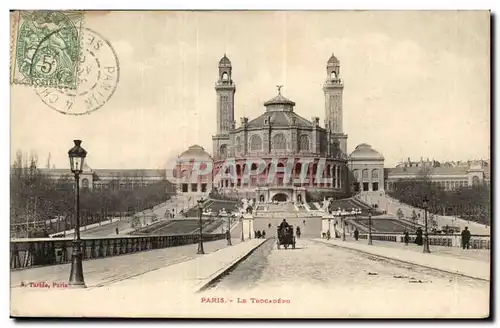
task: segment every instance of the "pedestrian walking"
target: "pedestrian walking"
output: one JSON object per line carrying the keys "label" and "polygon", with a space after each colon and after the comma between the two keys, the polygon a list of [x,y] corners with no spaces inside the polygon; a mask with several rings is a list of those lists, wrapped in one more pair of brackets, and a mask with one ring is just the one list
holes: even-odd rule
{"label": "pedestrian walking", "polygon": [[115,230],[117,235],[119,234],[119,230],[117,226]]}
{"label": "pedestrian walking", "polygon": [[329,229],[327,232],[327,240],[330,240],[331,236],[330,231]]}
{"label": "pedestrian walking", "polygon": [[469,245],[471,236],[470,232],[468,229],[468,227],[465,227],[463,231],[461,233],[462,245],[463,249],[469,249]]}
{"label": "pedestrian walking", "polygon": [[354,230],[354,237],[357,242],[359,237],[359,232],[357,228]]}
{"label": "pedestrian walking", "polygon": [[404,242],[407,247],[409,243],[409,235],[408,231],[405,230],[404,233]]}

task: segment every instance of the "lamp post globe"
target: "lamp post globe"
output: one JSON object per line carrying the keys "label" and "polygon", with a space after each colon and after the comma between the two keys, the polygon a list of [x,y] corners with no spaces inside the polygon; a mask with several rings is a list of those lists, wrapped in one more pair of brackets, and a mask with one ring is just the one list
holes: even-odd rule
{"label": "lamp post globe", "polygon": [[203,244],[202,224],[203,206],[204,201],[203,197],[196,203],[198,203],[199,225],[199,236],[198,249],[197,254],[205,254]]}
{"label": "lamp post globe", "polygon": [[423,252],[426,253],[430,253],[428,231],[428,221],[427,217],[428,205],[429,202],[427,196],[424,196],[423,200],[422,201],[422,206],[424,209],[425,230],[425,233],[423,245]]}
{"label": "lamp post globe", "polygon": [[82,241],[80,237],[80,211],[79,188],[80,190],[79,181],[80,175],[83,171],[84,163],[87,153],[81,146],[82,140],[74,140],[74,145],[68,152],[71,172],[74,174],[75,182],[75,229],[74,238],[72,244],[72,256],[70,276],[68,286],[74,288],[84,288],[86,287],[83,274],[82,253]]}

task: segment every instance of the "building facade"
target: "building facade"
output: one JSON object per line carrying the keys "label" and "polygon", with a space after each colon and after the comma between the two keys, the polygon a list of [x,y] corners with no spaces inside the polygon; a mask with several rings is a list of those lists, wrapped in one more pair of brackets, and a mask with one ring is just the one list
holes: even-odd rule
{"label": "building facade", "polygon": [[[193,146],[204,161],[209,157],[213,164],[212,185],[223,193],[227,192],[254,197],[260,201],[305,201],[306,192],[312,190],[329,193],[333,196],[344,196],[349,187],[346,150],[347,146],[347,136],[343,131],[343,109],[342,104],[343,82],[340,76],[340,63],[333,53],[326,66],[327,76],[323,87],[325,98],[325,126],[321,126],[319,116],[308,120],[295,112],[295,102],[284,97],[279,86],[277,95],[264,103],[264,112],[253,120],[243,116],[238,127],[235,120],[234,105],[236,86],[232,76],[232,64],[225,54],[219,62],[218,79],[215,85],[217,118],[216,125],[216,134],[212,137],[213,155],[211,156],[198,146]],[[179,158],[180,176],[189,174],[187,169],[198,161],[183,153]],[[188,188],[191,182],[183,182],[179,189],[183,192],[194,192]],[[201,189],[197,187],[197,191],[205,190],[201,184]]]}
{"label": "building facade", "polygon": [[351,174],[352,188],[354,192],[367,191],[376,191],[383,190],[385,186],[384,179],[384,158],[381,153],[375,150],[369,145],[364,143],[357,146],[353,152],[349,156],[349,167]]}

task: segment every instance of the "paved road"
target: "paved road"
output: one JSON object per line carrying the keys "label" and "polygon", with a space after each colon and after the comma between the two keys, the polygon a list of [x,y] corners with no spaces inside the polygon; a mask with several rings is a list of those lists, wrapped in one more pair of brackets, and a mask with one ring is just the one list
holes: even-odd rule
{"label": "paved road", "polygon": [[[374,256],[309,240],[300,239],[296,249],[277,250],[273,239],[269,240],[223,279],[202,295],[207,298],[213,297],[218,298],[223,297],[226,303],[234,306],[233,311],[250,317],[254,313],[264,313],[271,316],[285,317],[368,318],[427,318],[446,317],[451,318],[484,317],[488,315],[489,297],[489,282],[477,280]],[[258,303],[258,301],[273,301],[273,305]],[[289,303],[274,304],[278,299]]]}
{"label": "paved road", "polygon": [[[99,286],[120,281],[168,266],[195,258],[202,255],[197,255],[197,244],[188,245],[148,251],[132,254],[92,260],[87,260],[83,262],[84,275],[87,286]],[[50,284],[62,282],[67,282],[70,274],[70,264],[63,264],[36,268],[11,271],[11,276],[10,287],[20,287],[21,282],[46,282]],[[204,250],[207,254],[221,249],[227,247],[227,241],[224,240],[209,242],[204,243]],[[232,242],[234,246],[239,243],[239,239],[233,239]]]}
{"label": "paved road", "polygon": [[305,286],[334,289],[342,289],[349,288],[353,293],[376,287],[395,290],[411,295],[412,290],[422,291],[437,290],[459,297],[462,291],[475,290],[488,294],[489,283],[484,281],[451,274],[440,271],[403,263],[333,246],[328,246],[323,243],[304,239],[299,240],[296,249],[276,249],[274,239],[270,239],[217,285],[213,287],[212,291],[234,291],[264,290],[286,286],[297,288]]}
{"label": "paved road", "polygon": [[293,226],[295,232],[297,227],[300,227],[301,233],[303,237],[317,238],[321,236],[321,218],[293,218],[282,216],[283,217],[269,218],[254,218],[254,230],[264,230],[267,237],[275,237],[277,233],[277,228],[284,218],[286,219],[289,224]]}

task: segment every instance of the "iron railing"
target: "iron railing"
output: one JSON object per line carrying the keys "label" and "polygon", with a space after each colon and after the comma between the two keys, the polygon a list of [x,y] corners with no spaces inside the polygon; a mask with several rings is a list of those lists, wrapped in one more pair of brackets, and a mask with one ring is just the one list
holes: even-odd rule
{"label": "iron railing", "polygon": [[[199,235],[194,235],[161,236],[131,236],[96,238],[82,239],[82,247],[83,259],[95,259],[115,256],[171,247],[193,244],[199,242]],[[22,239],[10,241],[10,251],[11,255],[10,264],[10,269],[19,269],[35,267],[68,263],[71,261],[72,247],[73,247],[72,238],[39,238],[35,239]],[[203,241],[206,242],[225,239],[225,234],[207,234],[203,236]]]}

